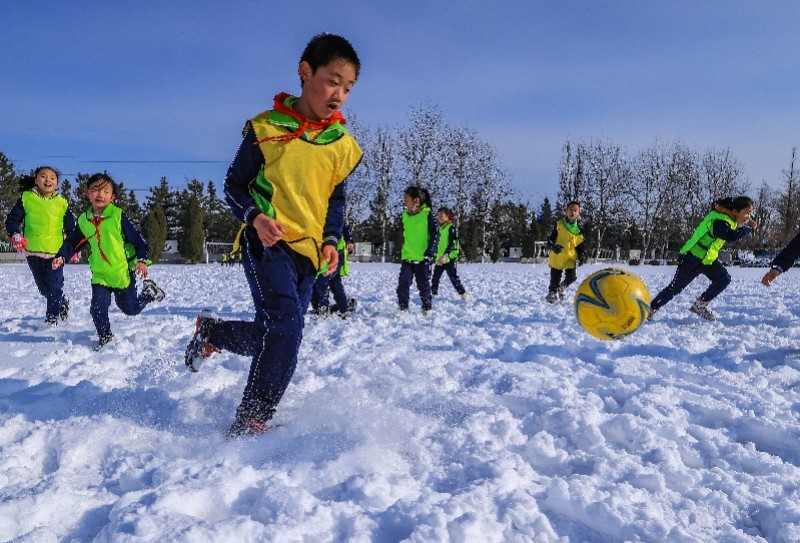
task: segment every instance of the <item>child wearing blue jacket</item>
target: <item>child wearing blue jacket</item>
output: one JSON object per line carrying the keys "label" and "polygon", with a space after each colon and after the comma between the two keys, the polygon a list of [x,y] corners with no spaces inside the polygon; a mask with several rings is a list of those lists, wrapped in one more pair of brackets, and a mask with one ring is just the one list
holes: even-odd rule
{"label": "child wearing blue jacket", "polygon": [[[336,313],[345,318],[356,309],[356,299],[347,297],[341,277],[349,275],[349,265],[347,259],[347,253],[352,250],[354,242],[349,226],[346,222],[343,226],[343,234],[337,245],[337,250],[339,254],[339,267],[330,275],[320,274],[315,281],[311,299],[312,312],[323,317]],[[330,306],[329,291],[333,294],[335,304]]]}
{"label": "child wearing blue jacket", "polygon": [[64,274],[61,268],[54,270],[51,264],[63,241],[64,237],[75,229],[75,218],[69,210],[67,200],[58,193],[59,175],[55,169],[48,166],[41,166],[35,170],[33,177],[23,177],[21,185],[23,192],[8,214],[5,223],[5,228],[12,241],[12,247],[18,252],[26,251],[26,259],[39,292],[46,300],[45,323],[56,326],[59,319],[67,320],[69,310],[69,301],[63,294]]}

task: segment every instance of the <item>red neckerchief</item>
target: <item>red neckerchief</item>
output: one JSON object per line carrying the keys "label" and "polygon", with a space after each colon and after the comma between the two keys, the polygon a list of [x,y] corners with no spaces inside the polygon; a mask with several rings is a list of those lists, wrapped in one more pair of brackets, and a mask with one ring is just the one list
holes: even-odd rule
{"label": "red neckerchief", "polygon": [[273,109],[278,112],[289,116],[298,121],[299,126],[294,132],[272,136],[263,139],[255,142],[256,145],[267,141],[280,141],[284,142],[299,138],[309,129],[314,130],[321,130],[328,127],[337,121],[345,125],[346,121],[341,112],[337,110],[330,118],[319,121],[314,121],[307,119],[285,104],[285,102],[291,95],[288,93],[284,92],[275,96]]}
{"label": "red neckerchief", "polygon": [[[95,227],[95,235],[97,239],[97,243],[99,252],[101,257],[106,263],[110,264],[109,260],[102,249],[101,244],[101,236],[99,228],[100,225],[106,217],[101,215],[97,216],[93,216],[87,220]],[[83,243],[87,242],[89,237],[92,236],[87,236],[78,243],[76,247],[80,247]],[[89,213],[87,210],[87,216]]]}

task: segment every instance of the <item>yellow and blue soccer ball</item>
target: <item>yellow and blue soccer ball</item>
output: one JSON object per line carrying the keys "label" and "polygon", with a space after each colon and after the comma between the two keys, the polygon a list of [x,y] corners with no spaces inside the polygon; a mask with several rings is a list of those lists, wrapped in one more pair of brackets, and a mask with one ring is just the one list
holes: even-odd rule
{"label": "yellow and blue soccer ball", "polygon": [[651,300],[648,289],[638,276],[626,270],[617,268],[608,268],[596,272],[586,278],[577,289],[574,301],[575,314],[580,325],[591,335],[602,340],[613,340],[622,338],[636,331],[651,314],[650,304]]}

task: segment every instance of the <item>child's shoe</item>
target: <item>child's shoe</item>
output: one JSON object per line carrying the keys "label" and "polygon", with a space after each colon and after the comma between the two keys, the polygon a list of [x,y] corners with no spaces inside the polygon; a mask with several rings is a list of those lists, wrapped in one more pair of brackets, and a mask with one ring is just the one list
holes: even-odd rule
{"label": "child's shoe", "polygon": [[558,298],[560,301],[564,301],[566,297],[565,291],[565,287],[560,285],[557,291]]}
{"label": "child's shoe", "polygon": [[213,324],[219,320],[215,314],[209,310],[205,310],[196,318],[196,329],[194,335],[185,349],[185,364],[191,372],[197,372],[204,361],[206,359],[216,352],[221,351],[206,340],[208,325]]}
{"label": "child's shoe", "polygon": [[106,345],[112,341],[114,336],[109,330],[108,332],[100,333],[99,335],[99,339],[97,343],[93,348],[94,351],[99,351]]}
{"label": "child's shoe", "polygon": [[716,319],[715,315],[708,307],[709,302],[705,301],[699,296],[695,301],[693,305],[691,306],[690,311],[705,319],[709,321],[715,321]]}
{"label": "child's shoe", "polygon": [[546,299],[546,301],[550,303],[554,303],[559,300],[558,299],[558,293],[555,291],[551,291],[547,294]]}
{"label": "child's shoe", "polygon": [[45,324],[52,326],[56,326],[58,323],[58,317],[54,315],[47,315],[45,319]]}
{"label": "child's shoe", "polygon": [[467,302],[469,301],[469,297],[467,293],[465,292],[460,295],[461,299],[465,302]]}
{"label": "child's shoe", "polygon": [[253,418],[247,419],[240,419],[238,417],[226,433],[226,437],[229,439],[248,436],[257,436],[265,433],[281,425],[277,424],[273,425]]}
{"label": "child's shoe", "polygon": [[158,302],[162,301],[165,297],[165,293],[161,288],[157,286],[155,282],[149,279],[144,279],[142,285],[142,293],[149,297],[153,301]]}
{"label": "child's shoe", "polygon": [[353,312],[356,310],[357,304],[357,300],[354,298],[350,298],[348,299],[347,310],[349,312]]}
{"label": "child's shoe", "polygon": [[62,297],[62,304],[60,308],[59,316],[62,321],[66,321],[68,319],[69,309],[69,299],[66,297]]}

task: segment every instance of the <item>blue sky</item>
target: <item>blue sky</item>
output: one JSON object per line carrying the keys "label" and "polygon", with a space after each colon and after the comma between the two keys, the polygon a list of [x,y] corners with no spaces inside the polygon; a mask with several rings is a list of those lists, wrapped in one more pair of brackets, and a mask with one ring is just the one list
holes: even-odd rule
{"label": "blue sky", "polygon": [[697,150],[730,147],[755,187],[765,180],[778,189],[798,139],[800,84],[800,2],[723,1],[501,1],[308,2],[284,3],[251,0],[172,2],[31,1],[0,0],[2,65],[0,112],[0,149],[25,171],[43,163],[57,167],[65,176],[106,170],[130,188],[143,189],[156,185],[163,174],[177,188],[191,178],[220,183],[238,145],[244,120],[270,106],[274,93],[300,91],[295,67],[308,38],[320,31],[340,33],[352,41],[362,59],[362,73],[346,107],[368,126],[404,124],[410,105],[437,103],[449,125],[470,127],[495,146],[518,191],[535,204],[557,193],[558,164],[564,142],[604,139],[635,153],[657,141],[681,140]]}

